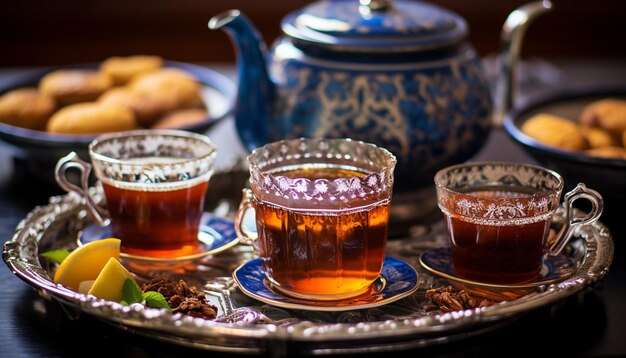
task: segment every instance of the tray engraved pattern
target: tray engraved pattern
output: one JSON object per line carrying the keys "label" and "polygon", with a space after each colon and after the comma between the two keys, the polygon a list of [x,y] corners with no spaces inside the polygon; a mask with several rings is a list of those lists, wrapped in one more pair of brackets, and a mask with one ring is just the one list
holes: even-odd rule
{"label": "tray engraved pattern", "polygon": [[[572,276],[558,283],[538,287],[518,298],[482,308],[444,313],[428,309],[429,301],[424,294],[427,289],[452,284],[445,279],[434,276],[419,266],[419,254],[426,249],[446,245],[444,221],[438,219],[420,226],[410,238],[392,239],[388,242],[387,254],[405,261],[418,270],[419,289],[408,297],[381,307],[337,312],[308,311],[278,308],[257,301],[242,294],[230,276],[240,264],[256,257],[251,248],[241,244],[226,252],[188,262],[145,264],[134,262],[125,262],[132,271],[145,278],[166,274],[171,278],[183,278],[191,285],[204,289],[205,294],[220,309],[216,320],[204,320],[160,310],[126,306],[85,296],[51,282],[55,267],[46,260],[40,260],[37,253],[60,248],[74,249],[76,235],[91,222],[78,195],[53,196],[47,205],[37,207],[19,224],[13,238],[4,244],[3,260],[16,275],[39,291],[45,297],[59,301],[74,312],[92,315],[126,331],[185,346],[211,350],[244,353],[266,353],[271,351],[273,355],[285,355],[294,351],[312,354],[334,354],[383,351],[412,348],[461,339],[502,327],[520,314],[555,302],[596,284],[607,275],[614,253],[613,242],[609,230],[600,222],[582,227],[566,249],[566,254],[575,262],[576,268]],[[557,211],[553,225],[559,226],[562,215]]]}

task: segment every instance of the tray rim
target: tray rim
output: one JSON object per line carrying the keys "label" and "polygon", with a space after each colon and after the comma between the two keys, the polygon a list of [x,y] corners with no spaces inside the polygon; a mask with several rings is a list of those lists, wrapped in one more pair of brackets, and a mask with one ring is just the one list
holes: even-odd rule
{"label": "tray rim", "polygon": [[[572,277],[558,283],[548,285],[545,291],[531,293],[513,301],[504,302],[488,307],[430,315],[412,319],[351,323],[318,323],[303,321],[293,325],[284,326],[275,324],[231,323],[211,321],[186,316],[176,315],[156,309],[133,308],[83,295],[53,283],[37,257],[38,244],[43,231],[59,221],[83,209],[82,201],[75,193],[51,197],[48,204],[35,207],[18,225],[12,238],[5,243],[3,249],[3,259],[14,274],[47,296],[78,310],[135,333],[171,342],[204,349],[233,352],[258,352],[268,348],[267,341],[301,343],[305,345],[325,344],[324,354],[360,351],[359,346],[345,347],[341,342],[359,342],[369,339],[374,346],[367,351],[389,351],[396,344],[422,341],[466,331],[470,328],[481,330],[537,308],[556,302],[596,283],[606,276],[613,259],[614,249],[612,237],[607,227],[599,222],[583,227],[583,234],[587,241],[587,251],[582,264]],[[386,344],[374,345],[384,340],[390,340]]]}

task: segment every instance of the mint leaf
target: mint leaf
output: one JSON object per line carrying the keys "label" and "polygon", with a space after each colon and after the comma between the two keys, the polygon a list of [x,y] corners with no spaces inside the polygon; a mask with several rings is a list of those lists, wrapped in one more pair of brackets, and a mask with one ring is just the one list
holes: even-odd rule
{"label": "mint leaf", "polygon": [[129,305],[125,300],[121,300],[120,303],[121,304],[125,306],[129,306]]}
{"label": "mint leaf", "polygon": [[129,304],[135,303],[139,303],[143,302],[143,294],[141,289],[137,283],[131,278],[127,278],[124,283],[122,290],[122,300]]}
{"label": "mint leaf", "polygon": [[145,302],[146,306],[156,308],[165,308],[170,309],[170,307],[163,295],[161,293],[153,291],[148,291],[143,294],[143,299]]}
{"label": "mint leaf", "polygon": [[40,256],[50,259],[57,263],[61,263],[70,253],[71,252],[66,249],[61,249],[57,250],[54,250],[45,252],[40,254]]}

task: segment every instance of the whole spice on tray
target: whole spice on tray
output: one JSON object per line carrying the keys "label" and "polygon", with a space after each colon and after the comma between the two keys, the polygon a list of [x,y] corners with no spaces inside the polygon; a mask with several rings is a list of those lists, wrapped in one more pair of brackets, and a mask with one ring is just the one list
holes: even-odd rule
{"label": "whole spice on tray", "polygon": [[491,306],[497,302],[471,295],[470,293],[465,290],[455,288],[451,286],[444,286],[430,289],[426,291],[426,297],[430,299],[438,308],[441,312],[446,312]]}
{"label": "whole spice on tray", "polygon": [[172,309],[172,313],[178,313],[206,319],[214,319],[217,315],[217,307],[209,303],[203,293],[197,291],[195,287],[189,287],[184,280],[174,281],[162,278],[156,278],[144,283],[141,287],[143,291],[153,291],[161,293],[165,298]]}

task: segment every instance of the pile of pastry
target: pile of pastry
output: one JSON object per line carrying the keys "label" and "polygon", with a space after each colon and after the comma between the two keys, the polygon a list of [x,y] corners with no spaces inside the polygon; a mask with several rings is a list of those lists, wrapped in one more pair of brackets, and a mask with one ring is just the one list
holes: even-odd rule
{"label": "pile of pastry", "polygon": [[25,87],[12,90],[0,96],[0,121],[11,125],[54,133],[77,134],[91,134],[145,128],[179,128],[208,119],[207,105],[202,96],[202,86],[192,74],[176,68],[165,67],[163,59],[157,56],[137,55],[125,57],[111,57],[99,64],[98,69],[76,68],[55,70],[43,76],[35,87]]}
{"label": "pile of pastry", "polygon": [[593,102],[587,105],[580,114],[580,118],[576,121],[547,113],[540,113],[530,118],[522,125],[521,130],[529,136],[547,145],[567,150],[579,151],[592,156],[626,159],[626,100],[614,98],[604,98]]}

